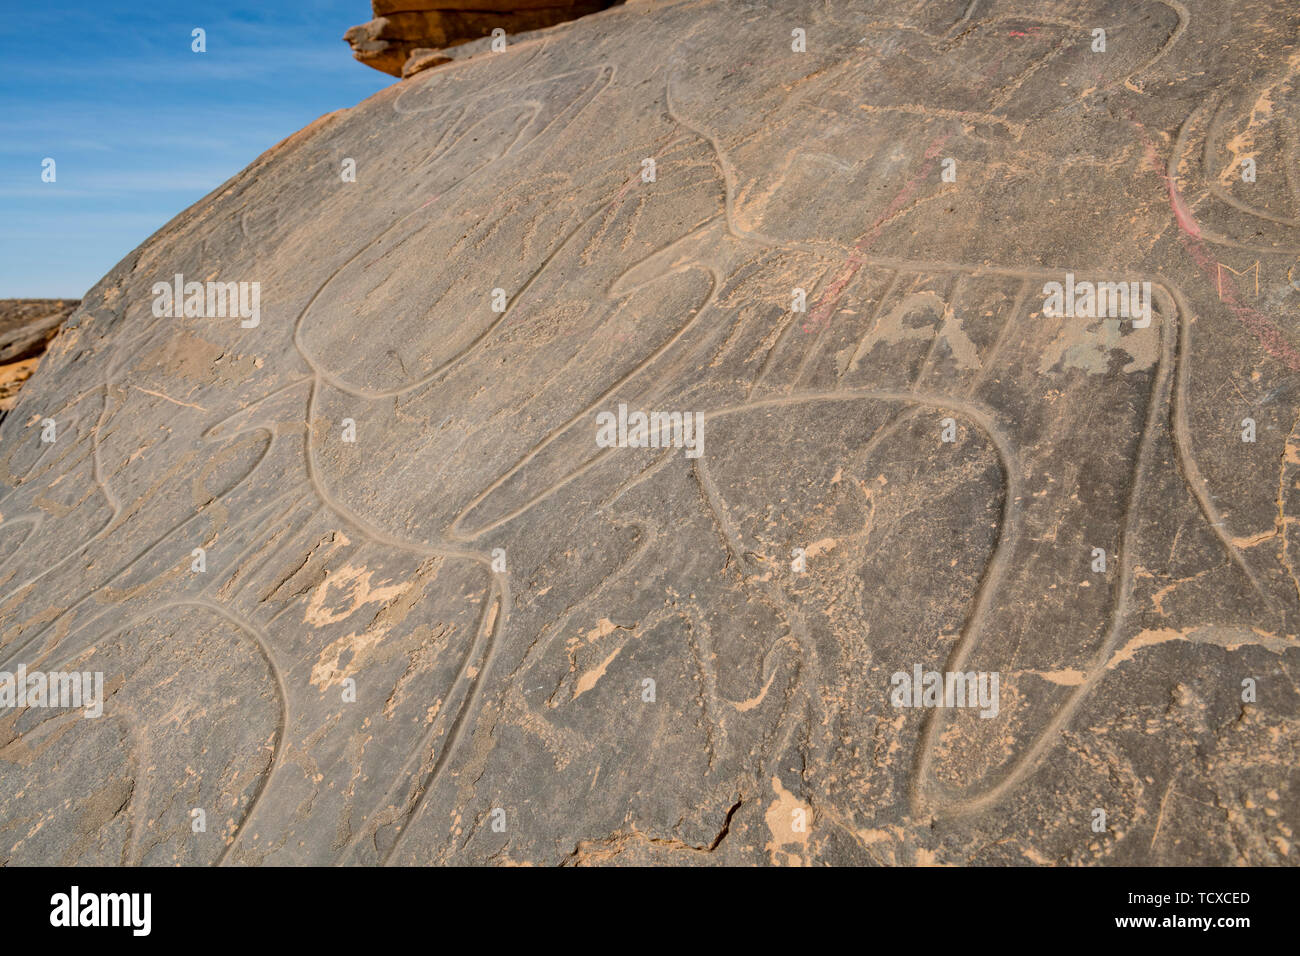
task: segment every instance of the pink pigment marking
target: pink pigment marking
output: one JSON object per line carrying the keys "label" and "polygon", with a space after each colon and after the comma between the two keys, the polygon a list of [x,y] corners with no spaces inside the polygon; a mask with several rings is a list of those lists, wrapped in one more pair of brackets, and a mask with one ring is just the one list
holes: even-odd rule
{"label": "pink pigment marking", "polygon": [[1145,155],[1151,169],[1165,181],[1172,210],[1180,230],[1179,237],[1185,249],[1207,278],[1213,278],[1219,289],[1220,298],[1228,307],[1231,314],[1248,329],[1266,351],[1293,371],[1300,371],[1300,354],[1285,338],[1277,327],[1263,314],[1238,300],[1236,285],[1232,278],[1223,279],[1216,259],[1205,246],[1200,228],[1171,175],[1165,171],[1159,161],[1157,152],[1143,125],[1130,115],[1130,119],[1138,130],[1145,143]]}
{"label": "pink pigment marking", "polygon": [[810,332],[828,322],[830,313],[845,287],[852,281],[866,261],[863,255],[877,240],[885,223],[904,207],[916,193],[935,165],[935,160],[939,152],[951,137],[951,133],[933,141],[923,156],[927,162],[913,179],[906,184],[887,209],[875,222],[870,230],[860,239],[834,279],[823,293],[808,322],[803,325],[803,332]]}
{"label": "pink pigment marking", "polygon": [[[935,159],[954,134],[951,132],[934,140],[924,153],[925,164],[919,173],[908,182],[886,210],[875,222],[870,230],[860,239],[832,282],[819,300],[808,322],[803,324],[802,329],[805,333],[816,331],[818,327],[828,323],[831,312],[840,295],[866,262],[863,255],[876,241],[883,229],[884,224],[910,201],[933,168]],[[1003,56],[984,73],[984,78],[987,82],[1002,68]]]}

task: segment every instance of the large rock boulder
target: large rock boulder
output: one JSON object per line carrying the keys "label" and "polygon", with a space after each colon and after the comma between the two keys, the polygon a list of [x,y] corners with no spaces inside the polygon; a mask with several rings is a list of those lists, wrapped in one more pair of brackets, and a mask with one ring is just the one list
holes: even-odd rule
{"label": "large rock boulder", "polygon": [[0,299],[0,419],[14,406],[19,389],[35,370],[46,348],[62,324],[78,305],[78,300],[44,299]]}
{"label": "large rock boulder", "polygon": [[437,51],[488,36],[499,30],[499,36],[523,33],[547,27],[607,8],[620,0],[372,0],[374,19],[350,28],[344,35],[358,61],[394,76],[402,76],[405,64],[418,51]]}
{"label": "large rock boulder", "polygon": [[[1043,3],[896,0],[868,5],[736,2],[624,5],[417,76],[307,127],[167,225],[91,290],[0,427],[0,670],[103,674],[102,716],[33,705],[0,713],[0,859],[15,863],[1296,863],[1300,470],[1296,156],[1295,13],[1276,4],[1119,0]],[[648,442],[638,412],[683,415]]]}

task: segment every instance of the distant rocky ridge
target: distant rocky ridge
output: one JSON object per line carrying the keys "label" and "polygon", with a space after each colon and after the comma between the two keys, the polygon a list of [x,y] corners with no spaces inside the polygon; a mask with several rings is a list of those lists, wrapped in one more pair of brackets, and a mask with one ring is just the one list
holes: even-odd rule
{"label": "distant rocky ridge", "polygon": [[372,0],[373,19],[348,30],[344,38],[351,46],[356,60],[399,78],[414,71],[404,69],[409,60],[419,59],[423,68],[450,61],[451,57],[432,57],[428,54],[491,35],[498,28],[512,34],[544,28],[613,6],[620,0]]}
{"label": "distant rocky ridge", "polygon": [[0,301],[0,418],[14,405],[19,388],[35,370],[50,341],[63,323],[79,304],[79,300],[47,299],[13,299]]}

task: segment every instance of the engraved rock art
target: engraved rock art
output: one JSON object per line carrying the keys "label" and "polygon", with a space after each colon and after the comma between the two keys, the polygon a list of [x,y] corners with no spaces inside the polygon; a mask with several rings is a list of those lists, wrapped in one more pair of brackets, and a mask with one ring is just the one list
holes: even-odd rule
{"label": "engraved rock art", "polygon": [[[873,5],[719,2],[620,6],[421,73],[299,132],[169,224],[89,291],[0,425],[0,671],[103,673],[103,716],[37,705],[0,710],[0,860],[16,863],[1296,864],[1300,806],[1292,769],[1300,725],[1300,439],[1293,26],[1249,16],[1225,30],[1211,4],[1166,0],[1036,3],[893,0]],[[259,286],[257,323],[241,312],[156,311],[154,286],[178,277]],[[692,421],[698,449],[624,426],[614,444],[596,441],[598,415],[624,407]],[[925,673],[986,677],[979,707],[929,699]],[[1048,286],[1069,283],[1069,312],[1046,307]]]}

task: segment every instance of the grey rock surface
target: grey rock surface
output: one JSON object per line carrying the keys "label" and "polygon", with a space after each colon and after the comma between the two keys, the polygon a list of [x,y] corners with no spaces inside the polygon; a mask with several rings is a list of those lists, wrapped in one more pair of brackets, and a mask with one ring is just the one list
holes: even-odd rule
{"label": "grey rock surface", "polygon": [[[1296,9],[1282,2],[905,0],[867,4],[720,2],[631,3],[418,75],[301,131],[162,229],[89,292],[0,427],[0,670],[103,673],[103,716],[52,706],[0,709],[0,860],[10,863],[1296,864],[1298,856],[1300,397]],[[703,449],[600,446],[598,415],[628,410],[700,413]],[[1150,283],[1150,319],[1046,315],[1045,286],[1069,281]],[[998,675],[996,716],[966,707],[896,706],[894,676],[916,670]],[[156,289],[184,280],[260,283],[257,320],[156,315]]]}

